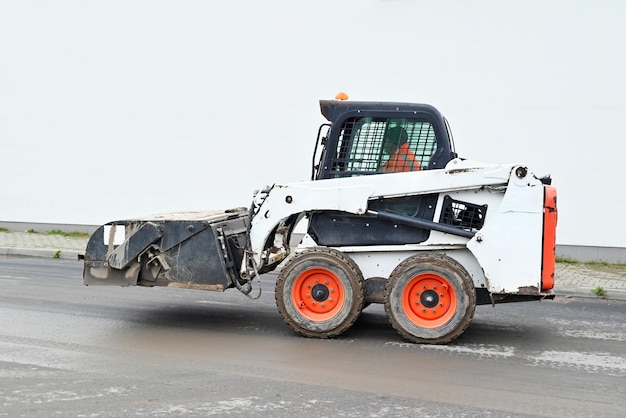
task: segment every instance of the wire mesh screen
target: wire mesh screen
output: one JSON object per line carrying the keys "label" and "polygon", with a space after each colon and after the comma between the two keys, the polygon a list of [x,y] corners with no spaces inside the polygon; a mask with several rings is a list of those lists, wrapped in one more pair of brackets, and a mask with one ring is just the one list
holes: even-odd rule
{"label": "wire mesh screen", "polygon": [[485,218],[487,209],[487,205],[478,205],[453,199],[449,196],[445,196],[442,211],[440,222],[451,225],[458,226],[464,229],[473,230],[478,230],[482,228]]}
{"label": "wire mesh screen", "polygon": [[[345,122],[341,130],[337,148],[331,169],[333,177],[340,177],[371,174],[375,172],[424,170],[428,168],[431,157],[436,149],[436,137],[432,124],[426,120],[397,118],[351,118]],[[409,169],[396,170],[385,168],[398,152],[399,148],[403,150],[402,159],[410,158],[415,164],[411,163]]]}

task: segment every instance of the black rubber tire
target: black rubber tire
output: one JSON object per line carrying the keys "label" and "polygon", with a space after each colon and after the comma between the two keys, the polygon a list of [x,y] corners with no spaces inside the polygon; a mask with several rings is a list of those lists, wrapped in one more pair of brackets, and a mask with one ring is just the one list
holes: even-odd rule
{"label": "black rubber tire", "polygon": [[[448,343],[462,334],[469,325],[474,315],[476,303],[475,291],[472,279],[465,269],[456,260],[444,255],[432,253],[412,256],[401,263],[394,269],[387,283],[384,300],[385,312],[393,328],[404,338],[412,343],[441,344]],[[439,294],[439,290],[434,291],[431,289],[423,290],[422,283],[432,283],[436,281],[443,282],[446,289],[445,293]],[[418,317],[430,309],[434,312],[438,309],[446,314],[437,313],[432,315],[442,315],[435,319]],[[419,301],[432,303],[433,299],[442,305],[428,307]],[[426,296],[426,292],[430,292],[430,299],[421,300],[418,296],[422,290],[422,296]],[[448,305],[448,309],[438,307]]]}
{"label": "black rubber tire", "polygon": [[[295,255],[282,269],[276,282],[275,295],[278,310],[284,320],[294,331],[303,336],[315,338],[331,338],[341,334],[350,328],[357,319],[362,311],[364,300],[364,281],[359,268],[351,259],[339,251],[323,247],[308,249]],[[330,281],[341,288],[342,304],[337,306],[336,312],[329,312],[325,314],[328,318],[316,319],[316,313],[308,311],[303,300],[298,307],[294,295],[300,287],[304,288],[306,277],[325,277],[324,273],[331,277]],[[332,301],[332,294],[327,292],[337,292],[331,286],[325,289],[327,300],[337,304],[338,300]],[[308,304],[312,303],[313,299],[307,299]],[[325,301],[318,301],[319,306]]]}

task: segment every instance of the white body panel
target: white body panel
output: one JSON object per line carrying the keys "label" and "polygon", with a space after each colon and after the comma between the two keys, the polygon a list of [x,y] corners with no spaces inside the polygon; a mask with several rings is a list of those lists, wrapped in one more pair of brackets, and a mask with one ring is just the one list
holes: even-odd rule
{"label": "white body panel", "polygon": [[[440,193],[433,219],[439,219],[444,193],[456,199],[488,206],[488,214],[481,230],[471,239],[432,230],[425,243],[388,246],[343,247],[337,249],[350,254],[366,277],[388,277],[397,264],[419,251],[432,251],[445,253],[460,262],[472,276],[476,287],[487,287],[491,292],[514,293],[525,287],[540,288],[542,246],[543,185],[530,172],[519,178],[514,173],[518,165],[492,165],[456,159],[450,162],[445,169],[324,180],[272,186],[255,195],[255,214],[251,224],[250,237],[255,260],[260,267],[264,262],[266,243],[280,221],[292,215],[314,210],[334,210],[360,214],[366,213],[369,199],[382,196],[387,197]],[[317,245],[308,235],[298,248],[304,248]]]}
{"label": "white body panel", "polygon": [[540,289],[542,252],[543,216],[543,207],[544,191],[540,182],[534,178],[533,182],[522,184],[518,182],[514,175],[501,203],[494,213],[490,213],[489,220],[475,237],[468,242],[467,246],[480,262],[490,286],[490,291],[504,293],[515,292],[520,287],[536,287]]}

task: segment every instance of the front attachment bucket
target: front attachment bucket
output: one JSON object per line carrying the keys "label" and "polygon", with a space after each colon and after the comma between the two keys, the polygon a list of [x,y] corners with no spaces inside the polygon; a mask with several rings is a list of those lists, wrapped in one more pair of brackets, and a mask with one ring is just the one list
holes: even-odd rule
{"label": "front attachment bucket", "polygon": [[147,218],[112,222],[102,226],[91,236],[85,252],[83,277],[85,285],[115,285],[168,286],[220,291],[235,286],[246,242],[248,219],[247,209],[240,208],[225,211],[203,212],[187,212],[152,216]]}

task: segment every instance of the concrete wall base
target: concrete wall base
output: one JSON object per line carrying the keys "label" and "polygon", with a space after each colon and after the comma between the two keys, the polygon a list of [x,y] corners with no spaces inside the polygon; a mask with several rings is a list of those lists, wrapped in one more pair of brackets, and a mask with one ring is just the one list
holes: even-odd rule
{"label": "concrete wall base", "polygon": [[612,264],[626,264],[626,248],[620,247],[591,246],[569,245],[556,245],[556,251],[557,257],[571,259],[582,262],[591,262],[595,261],[611,263]]}

